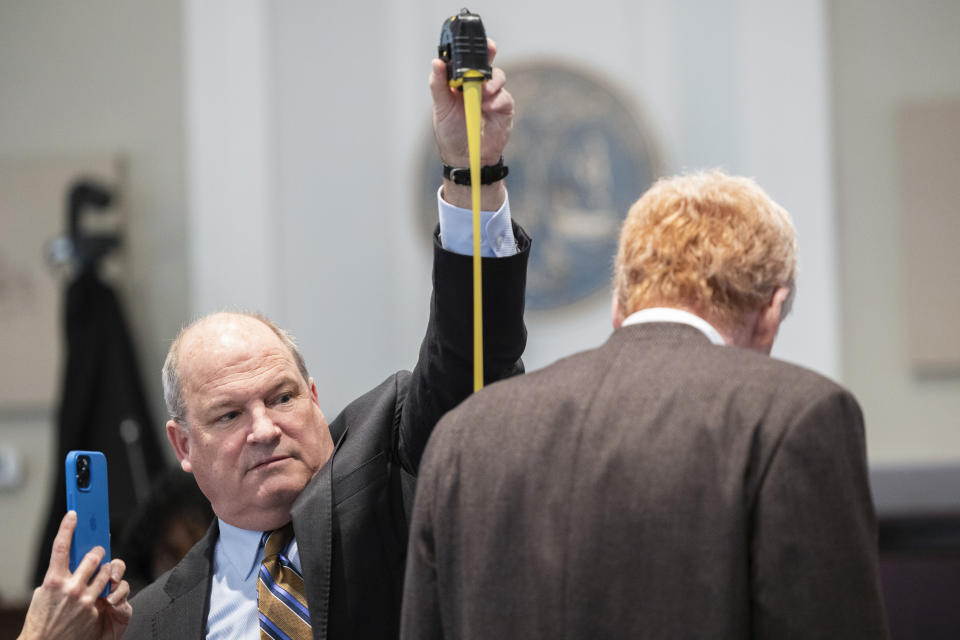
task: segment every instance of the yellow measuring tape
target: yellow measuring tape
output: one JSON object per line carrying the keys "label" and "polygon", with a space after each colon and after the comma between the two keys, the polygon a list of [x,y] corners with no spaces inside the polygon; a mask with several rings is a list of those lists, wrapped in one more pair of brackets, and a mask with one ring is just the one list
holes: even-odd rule
{"label": "yellow measuring tape", "polygon": [[474,321],[474,391],[480,390],[483,385],[482,279],[481,256],[480,197],[481,192],[480,177],[481,164],[480,156],[482,123],[481,108],[481,94],[484,77],[480,71],[467,71],[462,79],[451,81],[451,85],[462,83],[468,144],[471,187],[473,233],[473,285]]}
{"label": "yellow measuring tape", "polygon": [[474,392],[483,388],[483,345],[480,205],[481,201],[481,141],[482,125],[481,96],[483,83],[492,73],[488,57],[488,43],[480,17],[464,8],[460,13],[449,18],[442,27],[438,55],[447,65],[448,85],[453,88],[459,88],[463,94],[468,146],[473,222],[473,291],[474,313]]}

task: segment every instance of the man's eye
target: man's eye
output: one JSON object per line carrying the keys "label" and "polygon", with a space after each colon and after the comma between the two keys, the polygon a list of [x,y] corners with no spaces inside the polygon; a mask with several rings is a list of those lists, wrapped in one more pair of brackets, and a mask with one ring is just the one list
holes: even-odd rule
{"label": "man's eye", "polygon": [[293,398],[293,394],[288,392],[284,393],[277,397],[276,404],[284,404],[290,402]]}
{"label": "man's eye", "polygon": [[230,411],[220,416],[217,420],[217,422],[222,423],[227,423],[233,420],[240,415],[238,411]]}

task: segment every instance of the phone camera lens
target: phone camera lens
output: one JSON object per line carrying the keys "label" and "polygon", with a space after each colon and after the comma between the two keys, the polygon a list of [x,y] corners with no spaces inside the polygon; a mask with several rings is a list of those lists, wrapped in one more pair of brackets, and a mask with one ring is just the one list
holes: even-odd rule
{"label": "phone camera lens", "polygon": [[78,488],[85,488],[89,487],[90,481],[90,460],[89,456],[84,455],[77,458],[76,466],[77,484]]}

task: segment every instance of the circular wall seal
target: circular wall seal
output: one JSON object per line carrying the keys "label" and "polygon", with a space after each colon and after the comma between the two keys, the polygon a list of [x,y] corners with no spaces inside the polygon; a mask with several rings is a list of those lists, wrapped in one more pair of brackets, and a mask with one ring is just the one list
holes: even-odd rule
{"label": "circular wall seal", "polygon": [[[507,181],[512,215],[529,232],[534,242],[529,263],[527,287],[527,308],[537,311],[567,306],[609,286],[620,225],[630,205],[650,186],[659,171],[650,137],[623,95],[593,74],[552,62],[505,66],[508,90],[515,96],[517,108],[512,135],[504,157],[510,171]],[[425,184],[419,209],[430,229],[434,227],[439,166],[431,131],[429,145],[421,163]]]}

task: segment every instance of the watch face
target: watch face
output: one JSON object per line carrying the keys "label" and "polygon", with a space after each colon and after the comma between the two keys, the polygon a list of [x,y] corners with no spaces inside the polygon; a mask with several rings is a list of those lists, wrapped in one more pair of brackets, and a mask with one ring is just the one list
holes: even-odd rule
{"label": "watch face", "polygon": [[[533,239],[527,282],[527,308],[534,310],[554,309],[575,303],[598,291],[609,291],[619,228],[628,208],[650,185],[659,172],[653,146],[637,115],[618,91],[586,71],[554,63],[535,63],[505,66],[508,90],[515,96],[517,107],[513,131],[503,159],[509,169],[508,186],[512,218],[526,229]],[[430,230],[435,225],[436,191],[439,180],[439,163],[430,131],[430,142],[421,164],[424,183],[419,210]]]}

